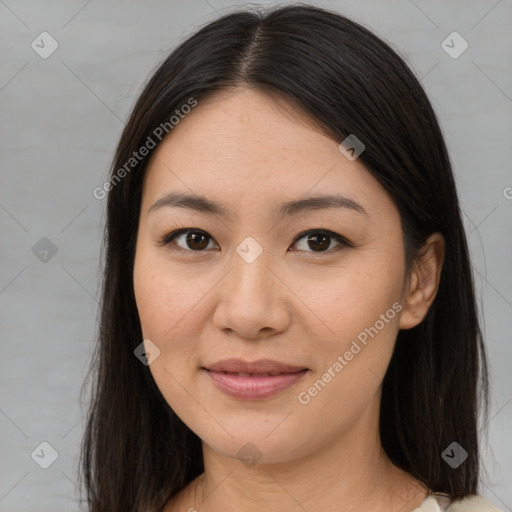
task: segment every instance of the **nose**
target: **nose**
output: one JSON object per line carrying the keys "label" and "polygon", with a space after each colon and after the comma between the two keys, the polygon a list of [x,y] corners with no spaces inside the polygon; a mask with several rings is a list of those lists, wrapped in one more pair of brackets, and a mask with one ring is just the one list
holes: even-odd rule
{"label": "nose", "polygon": [[218,300],[213,319],[214,325],[219,329],[236,333],[239,337],[252,340],[269,337],[286,330],[290,322],[290,309],[292,292],[284,283],[283,276],[279,276],[279,269],[269,261],[264,251],[254,261],[250,262],[245,260],[236,253],[232,260],[232,268],[219,284],[217,291],[218,295]]}

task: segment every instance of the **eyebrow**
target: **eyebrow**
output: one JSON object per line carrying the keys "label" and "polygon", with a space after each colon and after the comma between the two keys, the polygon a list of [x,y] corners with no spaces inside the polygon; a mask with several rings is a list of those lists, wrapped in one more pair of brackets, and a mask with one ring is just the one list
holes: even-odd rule
{"label": "eyebrow", "polygon": [[[368,216],[368,214],[361,204],[349,198],[339,194],[333,194],[308,197],[303,199],[288,201],[280,204],[274,211],[277,216],[290,216],[311,211],[332,208],[339,208],[348,209]],[[180,193],[169,193],[156,201],[148,210],[148,214],[165,207],[176,207],[188,209],[202,213],[221,216],[227,218],[231,216],[230,210],[220,203],[200,195],[192,195]]]}

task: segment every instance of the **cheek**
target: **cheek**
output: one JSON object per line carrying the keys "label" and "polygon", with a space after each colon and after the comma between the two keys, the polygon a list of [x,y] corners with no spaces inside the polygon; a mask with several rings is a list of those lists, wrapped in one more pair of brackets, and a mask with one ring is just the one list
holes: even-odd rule
{"label": "cheek", "polygon": [[307,296],[324,308],[314,309],[329,328],[320,327],[315,338],[316,367],[308,382],[298,390],[301,394],[297,398],[303,409],[304,428],[314,429],[317,417],[321,415],[323,424],[331,426],[333,436],[338,428],[349,428],[366,410],[377,394],[391,357],[395,343],[401,306],[400,301],[401,284],[399,271],[383,275],[383,268],[377,265],[372,269],[366,265],[364,272],[351,269],[350,275],[331,280],[331,285],[328,297],[319,295],[312,285]]}
{"label": "cheek", "polygon": [[199,342],[204,325],[211,312],[205,308],[207,294],[219,279],[219,277],[181,265],[173,265],[162,249],[156,250],[141,245],[137,250],[134,268],[134,288],[137,307],[144,339],[149,339],[160,349],[160,355],[150,366],[150,370],[158,386],[171,406],[178,406],[178,401],[186,397],[178,383],[188,386],[192,385],[192,379],[196,378],[193,369],[199,367],[200,357]]}
{"label": "cheek", "polygon": [[[326,280],[324,286],[319,286],[317,281],[301,286],[302,293],[311,309],[322,321],[324,335],[320,337],[326,345],[323,352],[332,354],[332,350],[339,351],[349,347],[352,341],[362,333],[360,338],[364,338],[365,329],[372,327],[377,321],[377,329],[384,331],[397,331],[402,287],[402,267],[399,259],[388,261],[374,253],[363,255],[354,254],[354,260],[351,264],[339,269]],[[395,336],[391,336],[391,344]]]}
{"label": "cheek", "polygon": [[172,342],[174,332],[181,327],[180,323],[184,321],[189,322],[194,315],[194,307],[206,292],[208,288],[204,280],[199,286],[185,273],[178,268],[169,264],[161,253],[155,252],[150,248],[141,247],[137,250],[134,268],[134,290],[137,307],[144,337],[152,338],[156,340]]}
{"label": "cheek", "polygon": [[318,283],[311,283],[303,292],[311,308],[322,320],[317,332],[310,334],[315,341],[316,365],[314,374],[302,389],[301,403],[309,402],[305,409],[325,415],[326,421],[338,422],[339,409],[331,408],[332,404],[341,404],[348,417],[356,418],[366,408],[378,390],[392,355],[398,329],[401,307],[402,272],[403,268],[399,250],[393,254],[390,247],[388,254],[394,255],[395,259],[387,259],[383,251],[369,251],[363,254],[355,254],[351,264],[337,270],[328,281],[328,286],[318,288]]}
{"label": "cheek", "polygon": [[187,276],[175,271],[156,253],[150,248],[138,247],[135,260],[133,277],[135,298],[144,339],[150,339],[160,350],[159,356],[150,364],[149,369],[154,380],[166,401],[185,422],[191,421],[195,415],[190,416],[190,396],[183,390],[190,388],[189,375],[196,362],[197,352],[195,326],[199,323],[194,321],[194,306],[198,301],[199,290],[191,286]]}

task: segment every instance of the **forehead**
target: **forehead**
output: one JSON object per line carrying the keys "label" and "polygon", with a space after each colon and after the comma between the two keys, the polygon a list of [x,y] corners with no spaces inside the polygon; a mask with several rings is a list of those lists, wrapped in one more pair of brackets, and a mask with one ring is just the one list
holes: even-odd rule
{"label": "forehead", "polygon": [[235,208],[261,201],[276,202],[312,195],[339,193],[351,198],[381,206],[393,207],[386,192],[359,160],[350,161],[338,150],[339,143],[328,136],[301,111],[281,97],[271,96],[254,88],[240,91],[218,93],[201,102],[174,127],[172,131],[157,147],[149,163],[145,178],[143,200],[147,207],[165,194],[174,191],[205,196],[223,203],[229,202]]}

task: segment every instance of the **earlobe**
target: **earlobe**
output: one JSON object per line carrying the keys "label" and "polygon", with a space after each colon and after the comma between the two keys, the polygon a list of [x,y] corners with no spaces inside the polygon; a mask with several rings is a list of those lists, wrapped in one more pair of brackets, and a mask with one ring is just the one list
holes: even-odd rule
{"label": "earlobe", "polygon": [[425,317],[436,296],[439,286],[445,251],[445,239],[441,233],[433,233],[426,241],[416,260],[413,264],[409,281],[409,286],[402,303],[404,307],[400,320],[399,329],[409,329],[414,327],[420,323]]}

